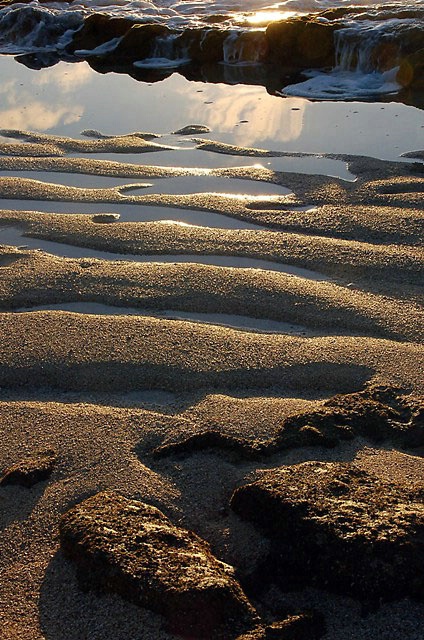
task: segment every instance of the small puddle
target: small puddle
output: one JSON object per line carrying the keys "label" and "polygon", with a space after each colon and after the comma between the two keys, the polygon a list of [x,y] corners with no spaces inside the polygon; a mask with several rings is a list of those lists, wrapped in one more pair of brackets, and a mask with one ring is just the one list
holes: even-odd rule
{"label": "small puddle", "polygon": [[146,222],[169,221],[179,222],[194,226],[209,228],[258,230],[264,230],[268,227],[248,222],[219,213],[197,210],[184,209],[155,205],[124,204],[121,208],[120,204],[111,203],[80,203],[49,201],[16,200],[6,199],[1,201],[1,208],[5,210],[19,211],[23,210],[44,213],[58,213],[62,215],[71,214],[87,214],[92,215],[102,213],[120,213],[119,222]]}
{"label": "small puddle", "polygon": [[[292,156],[259,157],[255,156],[233,156],[226,154],[220,154],[191,146],[187,146],[178,149],[164,150],[159,153],[155,152],[147,152],[142,155],[142,161],[144,165],[168,167],[181,167],[194,169],[209,169],[251,167],[261,166],[274,171],[303,173],[307,175],[320,175],[338,178],[349,181],[354,181],[357,177],[348,170],[346,162],[318,155],[306,155],[302,157]],[[119,161],[140,164],[140,158],[139,154],[120,154]],[[106,154],[96,154],[96,159],[112,160],[116,161],[116,155]],[[93,158],[88,154],[79,154],[80,157]],[[189,143],[186,139],[184,143]]]}
{"label": "small puddle", "polygon": [[88,302],[75,302],[44,305],[17,309],[15,313],[21,313],[43,311],[63,311],[82,314],[123,316],[142,316],[175,320],[180,320],[205,324],[210,324],[243,330],[265,333],[277,333],[295,335],[317,335],[304,326],[291,323],[231,314],[207,313],[200,313],[175,310],[155,311],[135,308],[117,307],[100,303]]}
{"label": "small puddle", "polygon": [[[6,177],[27,178],[42,182],[88,189],[122,187],[124,196],[126,191],[129,193],[172,194],[217,193],[238,194],[258,196],[277,195],[286,195],[292,192],[285,187],[263,181],[208,175],[194,175],[171,177],[151,178],[137,177],[127,178],[68,172],[30,171],[0,171],[0,176]],[[138,183],[131,187],[123,188],[130,183]]]}
{"label": "small puddle", "polygon": [[59,243],[43,239],[24,237],[22,229],[11,227],[0,227],[0,243],[16,247],[42,250],[48,253],[59,257],[76,258],[96,258],[101,260],[163,263],[191,263],[226,267],[263,270],[277,272],[312,280],[332,282],[334,280],[320,273],[307,269],[277,262],[237,256],[179,254],[165,255],[156,254],[152,255],[144,255],[122,254],[96,250],[89,248]]}

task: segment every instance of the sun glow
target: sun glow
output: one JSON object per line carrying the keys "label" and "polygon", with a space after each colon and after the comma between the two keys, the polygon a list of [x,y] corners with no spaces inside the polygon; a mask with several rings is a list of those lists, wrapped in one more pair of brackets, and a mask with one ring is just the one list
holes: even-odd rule
{"label": "sun glow", "polygon": [[248,23],[256,25],[267,24],[274,21],[284,20],[294,16],[297,12],[292,11],[264,10],[262,11],[258,11],[247,18]]}

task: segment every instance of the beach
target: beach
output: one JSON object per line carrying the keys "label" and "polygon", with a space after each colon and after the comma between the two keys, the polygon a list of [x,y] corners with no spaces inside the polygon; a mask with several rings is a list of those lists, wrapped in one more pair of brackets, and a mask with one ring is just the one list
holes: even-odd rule
{"label": "beach", "polygon": [[[90,49],[83,38],[92,37],[88,22],[56,64],[39,51],[0,56],[2,102],[0,140],[0,421],[2,428],[0,495],[0,638],[6,640],[178,640],[265,640],[271,638],[421,640],[424,626],[423,575],[424,486],[422,250],[424,118],[415,86],[413,100],[382,93],[369,98],[315,99],[271,90],[259,68],[236,63],[212,69],[210,62],[167,76],[164,49],[128,73],[129,60],[117,56],[111,73],[111,52],[125,52],[124,40],[90,43],[98,55],[79,62],[65,56]],[[183,10],[162,18],[174,41]],[[181,52],[167,43],[168,62]],[[148,76],[153,57],[158,77]]]}

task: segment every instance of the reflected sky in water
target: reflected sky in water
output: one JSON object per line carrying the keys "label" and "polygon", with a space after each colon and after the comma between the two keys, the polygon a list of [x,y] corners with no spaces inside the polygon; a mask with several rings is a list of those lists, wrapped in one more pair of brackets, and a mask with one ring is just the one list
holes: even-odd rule
{"label": "reflected sky in water", "polygon": [[[313,102],[298,98],[285,98],[269,95],[263,87],[240,85],[235,86],[189,82],[178,74],[152,85],[137,81],[126,75],[111,73],[103,75],[95,72],[85,63],[60,63],[51,68],[33,71],[15,62],[12,57],[0,56],[0,120],[2,128],[18,128],[79,137],[83,129],[96,129],[108,134],[144,131],[167,133],[192,123],[206,124],[213,130],[204,137],[244,146],[251,146],[283,151],[336,152],[375,156],[395,160],[400,153],[422,147],[424,138],[424,111],[397,103],[384,104]],[[155,164],[161,164],[159,152]],[[242,164],[239,157],[235,164]],[[219,159],[213,163],[219,167]]]}

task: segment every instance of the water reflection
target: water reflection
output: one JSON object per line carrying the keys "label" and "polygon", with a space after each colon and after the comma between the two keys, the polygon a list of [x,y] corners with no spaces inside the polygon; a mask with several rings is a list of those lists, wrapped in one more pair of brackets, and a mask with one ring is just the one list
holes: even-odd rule
{"label": "water reflection", "polygon": [[278,103],[278,99],[259,92],[256,87],[242,87],[226,92],[219,91],[211,104],[204,104],[204,98],[197,93],[193,95],[189,110],[189,116],[193,119],[200,109],[207,120],[209,126],[212,130],[231,135],[233,143],[242,146],[263,146],[261,141],[268,141],[277,140],[280,145],[289,141],[294,142],[300,137],[303,128],[305,111],[308,103],[304,100],[295,98],[287,102]]}
{"label": "water reflection", "polygon": [[32,72],[15,63],[10,57],[0,57],[0,64],[1,74],[0,95],[2,106],[0,110],[0,119],[3,128],[32,129],[39,131],[46,131],[58,126],[72,124],[78,121],[84,108],[80,101],[74,101],[70,96],[74,93],[75,89],[90,81],[93,73],[84,65],[58,65],[51,69],[45,69],[41,72]]}
{"label": "water reflection", "polygon": [[[190,124],[197,123],[209,126],[212,130],[208,137],[232,144],[293,152],[302,151],[317,153],[348,153],[396,159],[401,153],[415,149],[422,138],[424,127],[424,115],[421,110],[398,103],[313,103],[301,98],[283,98],[269,95],[263,87],[240,85],[229,86],[219,83],[191,82],[176,74],[154,84],[138,82],[127,75],[114,73],[103,75],[92,70],[87,63],[60,63],[53,67],[35,71],[16,63],[12,57],[0,56],[0,116],[3,128],[20,128],[78,137],[83,129],[97,129],[111,134],[127,133],[131,131],[147,131],[165,134]],[[161,164],[158,157],[154,164]]]}

